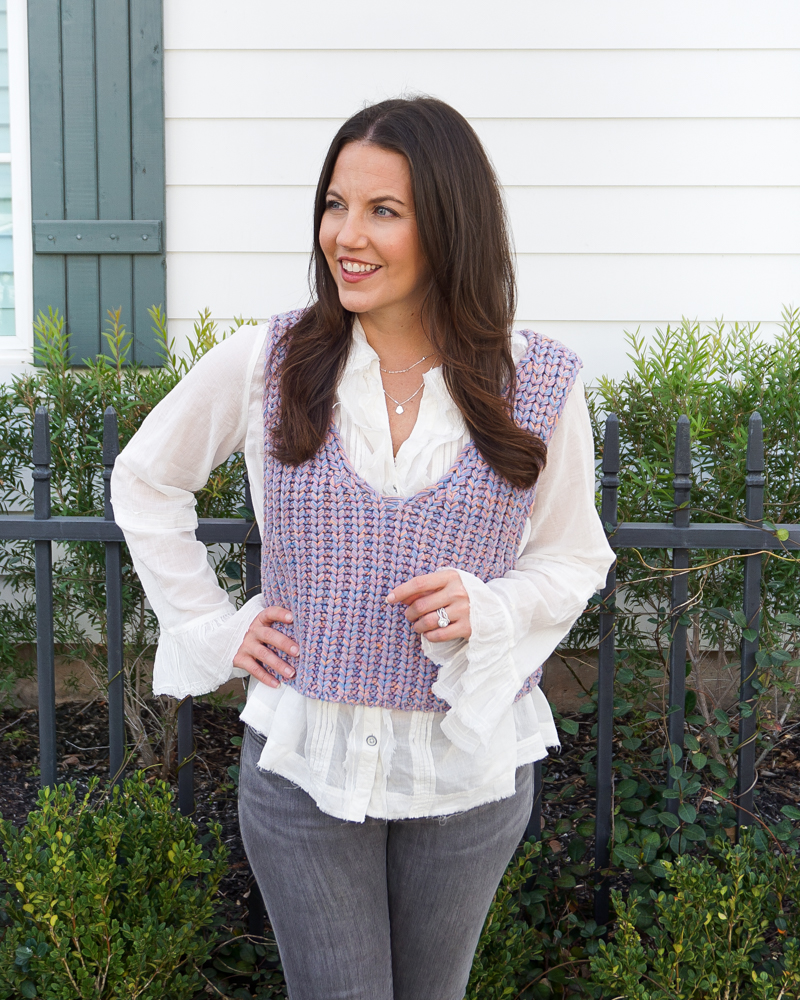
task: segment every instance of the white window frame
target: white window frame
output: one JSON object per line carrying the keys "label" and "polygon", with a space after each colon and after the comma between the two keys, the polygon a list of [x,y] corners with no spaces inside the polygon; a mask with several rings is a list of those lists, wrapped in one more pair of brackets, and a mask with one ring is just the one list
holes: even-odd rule
{"label": "white window frame", "polygon": [[16,369],[33,361],[33,311],[31,187],[27,15],[27,0],[7,0],[10,122],[10,142],[11,154],[0,154],[0,162],[11,162],[12,223],[15,306],[15,337],[0,337],[0,379],[5,370]]}

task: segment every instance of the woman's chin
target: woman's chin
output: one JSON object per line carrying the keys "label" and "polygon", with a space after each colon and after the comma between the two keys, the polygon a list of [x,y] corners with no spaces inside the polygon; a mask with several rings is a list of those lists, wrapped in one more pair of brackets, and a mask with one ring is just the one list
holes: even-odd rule
{"label": "woman's chin", "polygon": [[370,294],[367,290],[363,290],[356,287],[343,287],[340,284],[338,289],[339,293],[340,302],[343,308],[351,312],[358,313],[365,312],[375,307],[375,296]]}

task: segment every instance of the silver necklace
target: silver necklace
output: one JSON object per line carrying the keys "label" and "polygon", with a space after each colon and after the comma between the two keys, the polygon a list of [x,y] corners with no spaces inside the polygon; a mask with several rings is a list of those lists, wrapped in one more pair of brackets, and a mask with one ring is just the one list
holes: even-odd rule
{"label": "silver necklace", "polygon": [[404,411],[404,405],[413,399],[423,388],[425,383],[423,381],[416,391],[410,396],[406,400],[400,401],[397,400],[388,393],[384,388],[383,390],[385,394],[392,402],[396,404],[396,408],[395,412],[401,415]]}
{"label": "silver necklace", "polygon": [[387,374],[392,374],[405,373],[411,370],[433,355],[428,355],[421,358],[421,359],[405,369],[393,370],[388,370],[380,367],[380,372]]}

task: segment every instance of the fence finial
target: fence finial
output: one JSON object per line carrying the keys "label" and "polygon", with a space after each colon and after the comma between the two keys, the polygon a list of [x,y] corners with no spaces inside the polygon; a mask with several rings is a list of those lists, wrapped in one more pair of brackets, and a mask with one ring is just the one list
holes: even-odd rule
{"label": "fence finial", "polygon": [[607,532],[616,527],[618,518],[618,491],[620,484],[619,474],[620,466],[619,423],[617,415],[611,412],[606,418],[604,439],[602,468],[603,474],[601,481],[602,492],[601,499],[601,517],[603,525]]}
{"label": "fence finial", "polygon": [[748,474],[755,473],[763,473],[765,468],[763,441],[763,425],[761,415],[756,410],[749,418],[746,463],[746,470]]}
{"label": "fence finial", "polygon": [[673,485],[674,499],[673,524],[677,527],[688,527],[690,523],[691,465],[691,426],[688,416],[684,414],[680,416],[677,422],[673,469],[674,473]]}
{"label": "fence finial", "polygon": [[34,420],[33,460],[34,500],[34,520],[49,519],[51,515],[50,485],[51,477],[51,450],[49,424],[49,414],[45,407],[40,406],[36,410]]}
{"label": "fence finial", "polygon": [[111,502],[110,485],[114,464],[119,451],[119,440],[117,414],[113,407],[109,407],[104,411],[103,440],[104,516],[105,520],[113,520],[113,510]]}

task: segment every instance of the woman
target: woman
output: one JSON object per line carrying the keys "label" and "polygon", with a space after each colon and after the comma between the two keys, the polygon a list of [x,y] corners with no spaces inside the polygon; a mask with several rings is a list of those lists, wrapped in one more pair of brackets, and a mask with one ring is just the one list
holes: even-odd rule
{"label": "woman", "polygon": [[[387,101],[359,112],[337,132],[325,161],[316,194],[313,263],[315,298],[310,308],[242,329],[207,355],[153,412],[118,459],[112,484],[115,512],[161,627],[153,689],[179,697],[211,691],[233,675],[250,675],[240,776],[240,818],[244,842],[276,935],[292,1000],[456,1000],[463,997],[475,948],[492,896],[529,819],[532,801],[532,763],[558,742],[552,716],[538,685],[542,665],[604,579],[613,558],[595,511],[591,432],[575,355],[552,340],[512,330],[515,297],[512,260],[499,187],[485,152],[467,121],[441,101],[419,98]],[[196,539],[192,494],[234,450],[244,450],[263,542],[263,593],[234,612]]]}

